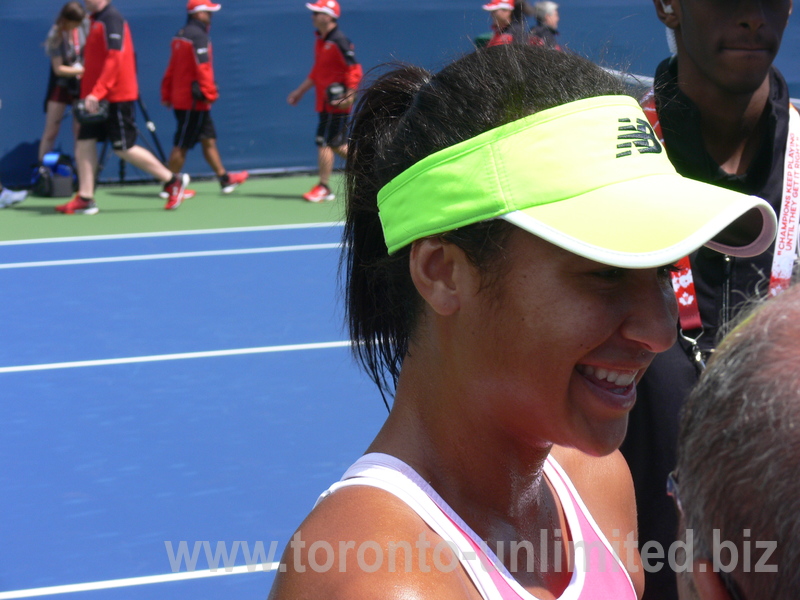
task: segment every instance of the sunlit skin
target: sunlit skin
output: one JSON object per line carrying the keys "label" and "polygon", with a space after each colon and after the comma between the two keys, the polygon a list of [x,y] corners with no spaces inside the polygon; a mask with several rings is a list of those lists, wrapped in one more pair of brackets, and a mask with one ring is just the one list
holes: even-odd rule
{"label": "sunlit skin", "polygon": [[208,11],[201,11],[192,14],[192,18],[196,19],[206,25],[210,25],[212,21],[212,12]]}
{"label": "sunlit skin", "polygon": [[783,33],[792,9],[792,0],[683,0],[672,2],[675,17],[679,23],[676,32],[676,40],[681,51],[680,79],[691,80],[701,79],[730,93],[753,93],[764,85],[767,73],[779,49]]}
{"label": "sunlit skin", "polygon": [[558,28],[560,17],[557,9],[555,9],[545,16],[541,23],[554,30],[557,30]]}
{"label": "sunlit skin", "polygon": [[498,9],[491,12],[493,22],[495,26],[499,29],[503,29],[509,26],[511,22],[512,11],[507,9]]}
{"label": "sunlit skin", "polygon": [[313,25],[319,32],[323,36],[336,27],[336,20],[326,13],[313,11],[311,17]]}
{"label": "sunlit skin", "polygon": [[[554,568],[554,555],[568,564],[563,544],[553,545],[553,531],[565,531],[564,511],[541,471],[551,452],[564,467],[605,536],[618,543],[635,534],[636,520],[631,477],[617,448],[624,436],[628,413],[635,399],[635,384],[657,353],[667,349],[675,342],[677,310],[668,267],[637,270],[619,269],[581,258],[521,230],[512,231],[494,281],[489,283],[456,246],[432,237],[413,243],[410,256],[410,276],[423,301],[423,311],[402,367],[392,411],[368,451],[390,454],[412,466],[491,548],[514,541],[539,539],[542,531],[550,532],[547,565],[541,570],[515,572],[521,585],[538,599],[558,599],[571,579],[569,567]],[[404,503],[380,490],[357,486],[339,491],[320,503],[299,528],[305,540],[326,540],[335,548],[341,540],[377,540],[381,546],[399,540],[413,544],[427,527]],[[366,577],[352,569],[335,577],[306,571],[299,577],[291,571],[278,576],[270,600],[300,597],[323,590],[326,597],[367,597],[469,599],[481,597],[463,571],[381,572],[380,577]],[[585,372],[589,366],[625,373],[630,383],[622,388],[599,381]],[[631,576],[638,595],[642,595],[643,573],[634,556]],[[441,538],[429,532],[433,546]]]}
{"label": "sunlit skin", "polygon": [[747,171],[761,144],[765,122],[762,118],[770,92],[769,69],[779,49],[785,27],[792,10],[792,0],[663,0],[672,12],[665,11],[660,0],[652,0],[660,20],[675,32],[678,54],[678,86],[697,106],[702,116],[701,131],[706,149],[717,164],[727,173],[742,174]]}
{"label": "sunlit skin", "polygon": [[[628,412],[636,399],[633,382],[623,392],[586,374],[586,366],[633,375],[637,382],[656,354],[669,348],[675,342],[677,309],[668,269],[623,270],[602,265],[574,255],[520,230],[512,236],[506,275],[490,290],[480,290],[480,278],[473,272],[473,295],[461,295],[458,313],[437,321],[435,371],[462,408],[460,417],[477,420],[471,426],[484,427],[487,422],[494,423],[498,437],[514,440],[522,447],[547,448],[551,443],[579,449],[597,457],[614,451],[624,438]],[[475,402],[473,411],[464,406],[468,400]]]}
{"label": "sunlit skin", "polygon": [[[577,461],[584,466],[591,457],[613,454],[623,439],[635,395],[635,384],[657,353],[666,350],[675,342],[677,310],[668,269],[620,270],[578,257],[521,230],[515,230],[509,241],[500,278],[489,287],[458,247],[433,239],[415,243],[411,252],[411,276],[426,303],[425,313],[404,362],[392,412],[369,450],[393,454],[413,466],[484,539],[525,539],[553,526],[544,507],[552,504],[552,496],[542,483],[541,468],[555,444],[584,452]],[[583,374],[588,365],[627,373],[633,380],[622,391]],[[610,537],[614,528],[628,533],[616,496],[602,499],[592,512],[608,517]],[[548,597],[542,588],[559,589],[541,579],[529,582],[539,597]]]}

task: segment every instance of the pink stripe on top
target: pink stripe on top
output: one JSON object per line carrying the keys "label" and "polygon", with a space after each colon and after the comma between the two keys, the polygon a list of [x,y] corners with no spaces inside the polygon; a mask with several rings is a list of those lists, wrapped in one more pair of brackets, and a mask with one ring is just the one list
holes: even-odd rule
{"label": "pink stripe on top", "polygon": [[[513,577],[494,553],[475,533],[411,467],[395,457],[378,453],[364,455],[347,470],[342,479],[321,495],[320,500],[340,488],[355,485],[366,485],[383,489],[401,499],[430,526],[433,531],[449,544],[484,600],[537,600],[534,596],[525,590]],[[591,515],[566,474],[553,458],[548,457],[543,471],[551,484],[563,508],[571,535],[570,543],[574,545],[574,561],[572,579],[558,600],[636,600],[636,594],[630,577]]]}

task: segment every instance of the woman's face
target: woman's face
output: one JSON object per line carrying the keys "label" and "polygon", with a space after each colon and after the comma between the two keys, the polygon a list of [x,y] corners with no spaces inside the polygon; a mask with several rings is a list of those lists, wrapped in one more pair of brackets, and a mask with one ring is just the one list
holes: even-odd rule
{"label": "woman's face", "polygon": [[558,29],[559,17],[558,11],[559,10],[555,9],[546,15],[543,20],[543,24],[555,30]]}
{"label": "woman's face", "polygon": [[496,26],[502,28],[508,26],[511,22],[512,11],[507,9],[497,9],[492,12],[492,17],[494,22]]}
{"label": "woman's face", "polygon": [[556,443],[595,455],[607,454],[621,445],[627,426],[627,416],[636,401],[635,385],[656,354],[669,348],[676,339],[677,306],[671,285],[669,268],[630,270],[606,266],[570,253],[519,229],[509,239],[507,272],[493,285],[475,295],[463,340],[469,385],[486,401],[481,409],[508,434],[534,444]]}

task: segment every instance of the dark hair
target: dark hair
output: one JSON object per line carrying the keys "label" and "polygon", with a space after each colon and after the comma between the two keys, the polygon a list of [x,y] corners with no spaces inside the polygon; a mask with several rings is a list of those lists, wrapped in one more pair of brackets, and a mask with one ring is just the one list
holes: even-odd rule
{"label": "dark hair", "polygon": [[[410,245],[389,257],[377,209],[377,192],[394,177],[428,155],[535,112],[588,97],[625,94],[624,86],[597,66],[576,55],[518,44],[481,49],[460,59],[434,74],[415,66],[402,66],[382,75],[361,95],[352,121],[346,170],[347,204],[342,268],[345,272],[347,318],[355,356],[385,396],[393,390],[423,305],[409,274]],[[445,240],[458,245],[486,278],[498,273],[505,241],[514,227],[506,222],[494,220],[473,225],[440,236]]]}
{"label": "dark hair", "polygon": [[69,1],[62,8],[57,19],[59,21],[81,22],[84,20],[86,13],[82,5],[76,1]]}
{"label": "dark hair", "polygon": [[84,8],[79,2],[72,0],[63,5],[56,18],[54,25],[50,30],[44,44],[48,51],[55,50],[59,48],[63,40],[62,36],[63,28],[66,22],[81,23],[85,18],[86,13]]}

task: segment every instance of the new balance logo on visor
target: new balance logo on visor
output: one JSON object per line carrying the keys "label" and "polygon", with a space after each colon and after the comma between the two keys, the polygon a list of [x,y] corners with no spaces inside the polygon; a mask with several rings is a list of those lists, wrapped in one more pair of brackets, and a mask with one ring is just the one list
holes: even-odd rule
{"label": "new balance logo on visor", "polygon": [[662,147],[655,134],[651,126],[646,120],[639,118],[636,119],[636,125],[631,124],[631,119],[627,118],[619,118],[620,127],[618,131],[626,133],[620,133],[617,140],[633,140],[628,142],[624,142],[617,145],[618,149],[629,149],[616,155],[618,158],[633,155],[631,148],[636,148],[640,154],[651,153],[657,154],[662,152]]}

